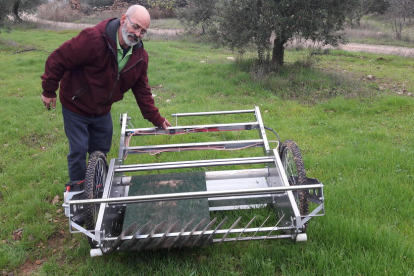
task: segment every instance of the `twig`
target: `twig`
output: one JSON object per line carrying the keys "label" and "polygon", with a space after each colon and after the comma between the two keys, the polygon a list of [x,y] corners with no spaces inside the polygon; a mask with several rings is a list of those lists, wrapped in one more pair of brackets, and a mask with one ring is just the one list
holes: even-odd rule
{"label": "twig", "polygon": [[19,51],[20,47],[21,48],[20,46],[11,54],[14,55],[12,54],[17,54],[25,52],[34,51],[42,51],[48,53],[47,51],[40,49],[39,49],[35,47],[28,47],[24,49]]}

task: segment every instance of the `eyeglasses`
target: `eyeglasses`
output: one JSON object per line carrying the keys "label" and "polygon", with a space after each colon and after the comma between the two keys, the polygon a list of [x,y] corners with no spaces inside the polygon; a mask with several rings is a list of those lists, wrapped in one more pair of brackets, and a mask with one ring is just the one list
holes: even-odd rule
{"label": "eyeglasses", "polygon": [[140,30],[140,35],[142,36],[146,36],[147,34],[147,30],[144,29],[137,24],[132,23],[128,15],[126,15],[127,18],[130,23],[130,24],[133,28],[135,31]]}

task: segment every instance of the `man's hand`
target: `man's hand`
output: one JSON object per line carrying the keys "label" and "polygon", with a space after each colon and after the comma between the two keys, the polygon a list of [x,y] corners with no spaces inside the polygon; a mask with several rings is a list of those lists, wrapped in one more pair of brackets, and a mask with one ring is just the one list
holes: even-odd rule
{"label": "man's hand", "polygon": [[51,104],[54,110],[56,107],[57,97],[51,98],[46,97],[42,95],[42,100],[46,108],[49,110],[51,109]]}
{"label": "man's hand", "polygon": [[166,129],[171,126],[172,126],[166,118],[165,120],[161,126],[162,128]]}

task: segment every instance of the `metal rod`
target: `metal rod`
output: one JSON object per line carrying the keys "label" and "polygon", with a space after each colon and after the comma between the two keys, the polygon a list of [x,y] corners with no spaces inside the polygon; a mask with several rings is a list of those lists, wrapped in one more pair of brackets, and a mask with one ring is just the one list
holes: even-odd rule
{"label": "metal rod", "polygon": [[171,244],[168,250],[172,250],[171,249],[179,240],[181,236],[193,222],[195,219],[194,217],[181,231],[175,238]]}
{"label": "metal rod", "polygon": [[200,130],[208,130],[205,132],[211,132],[219,130],[248,130],[255,129],[259,128],[259,122],[244,122],[242,123],[215,124],[198,125],[180,126],[173,126],[166,129],[153,127],[149,128],[136,128],[126,129],[125,132],[134,132],[135,135],[169,135],[184,132],[188,132]]}
{"label": "metal rod", "polygon": [[255,110],[235,110],[231,111],[222,111],[204,112],[185,113],[179,113],[171,114],[171,116],[175,117],[194,116],[214,115],[216,115],[232,114],[249,113],[254,113]]}
{"label": "metal rod", "polygon": [[238,236],[234,242],[234,243],[240,238],[243,233],[244,233],[245,229],[247,229],[255,219],[256,218],[256,214],[246,226],[242,232],[240,232],[239,236]]}
{"label": "metal rod", "polygon": [[285,215],[284,213],[281,217],[270,232],[269,232],[268,236],[265,236],[267,237],[261,242],[264,242],[267,238],[269,235],[270,236],[271,233],[276,229],[278,224],[281,222]]}
{"label": "metal rod", "polygon": [[242,218],[241,215],[232,225],[224,235],[222,238],[222,241],[221,239],[220,243],[227,237],[230,232],[239,222]]}
{"label": "metal rod", "polygon": [[209,149],[216,149],[220,146],[220,149],[233,149],[249,147],[256,146],[256,147],[263,146],[263,139],[257,139],[255,140],[250,140],[228,141],[209,142],[195,143],[170,144],[163,145],[143,146],[125,147],[126,153],[147,153],[171,149],[175,149],[175,151],[186,150],[190,148],[194,150]]}
{"label": "metal rod", "polygon": [[223,180],[228,179],[251,178],[264,177],[268,177],[269,175],[269,171],[266,167],[262,169],[257,169],[235,170],[231,170],[217,171],[205,172],[205,176],[206,180]]}
{"label": "metal rod", "polygon": [[[209,171],[205,172],[205,177],[206,181],[217,180],[236,179],[255,178],[264,177],[268,177],[269,175],[269,171],[266,167],[262,169],[256,169],[234,170],[213,171]],[[122,185],[130,185],[132,177],[123,176],[121,181]]]}
{"label": "metal rod", "polygon": [[196,239],[191,246],[192,247],[197,244],[202,237],[205,232],[209,229],[210,229],[212,225],[216,222],[217,218],[215,218],[209,223],[208,223],[206,227],[205,227],[201,233]]}
{"label": "metal rod", "polygon": [[[215,235],[225,234],[229,232],[229,234],[238,234],[242,232],[246,233],[252,233],[256,232],[259,228],[239,228],[233,229],[229,231],[229,229],[220,229],[219,226],[221,227],[224,222],[226,222],[228,218],[227,217],[213,230],[208,230],[203,232],[203,230],[192,232],[194,233],[188,231],[184,232],[171,232],[165,236],[168,237],[176,237],[180,235],[180,237],[186,237],[190,235],[193,236],[197,236],[202,234],[206,236]],[[296,228],[294,227],[278,227],[275,229],[273,225],[269,227],[265,227],[261,228],[258,232],[265,232],[283,230],[291,230]],[[160,238],[164,236],[164,233],[154,233],[151,238]],[[144,239],[146,238],[151,234],[136,235],[136,239]],[[111,238],[103,238],[104,241],[109,240],[116,240],[116,236]],[[126,236],[122,239],[129,240],[134,236]]]}
{"label": "metal rod", "polygon": [[203,218],[193,229],[190,233],[183,241],[180,245],[179,248],[182,248],[189,240],[193,234],[193,233],[197,231],[197,230],[206,220],[206,218]]}
{"label": "metal rod", "polygon": [[314,184],[310,185],[299,185],[284,187],[272,187],[256,189],[229,190],[219,191],[211,191],[193,192],[183,193],[161,194],[138,196],[111,198],[88,199],[86,200],[70,200],[68,205],[94,204],[101,203],[117,204],[126,203],[153,202],[158,201],[179,200],[200,198],[217,197],[229,196],[248,195],[256,195],[277,193],[287,191],[301,190],[318,189],[322,188],[324,186],[321,184]]}
{"label": "metal rod", "polygon": [[134,164],[125,165],[121,165],[117,167],[117,169],[136,168],[146,167],[149,166],[164,166],[175,165],[179,166],[180,165],[184,165],[188,164],[192,165],[200,163],[209,163],[207,162],[216,163],[229,162],[249,160],[266,160],[271,157],[264,156],[262,157],[256,157],[234,158],[221,159],[207,160],[203,160],[181,161],[170,162],[156,163]]}
{"label": "metal rod", "polygon": [[[272,239],[291,238],[294,236],[292,235],[275,235],[273,236],[267,236],[249,237],[242,237],[237,241],[246,241],[257,240]],[[226,239],[222,241],[226,242],[230,242],[235,241],[236,238],[226,238]],[[212,242],[215,243],[219,242],[220,243],[222,239],[213,239]]]}
{"label": "metal rod", "polygon": [[114,170],[117,173],[133,172],[142,171],[163,170],[170,169],[175,169],[190,168],[199,167],[222,166],[234,165],[255,164],[262,164],[275,162],[273,158],[268,158],[264,157],[259,159],[241,158],[238,160],[230,161],[216,162],[219,160],[212,160],[204,162],[197,161],[191,162],[186,162],[179,164],[166,165],[161,163],[157,165],[151,166],[153,165],[145,166],[134,166],[132,165],[128,167],[122,166]]}

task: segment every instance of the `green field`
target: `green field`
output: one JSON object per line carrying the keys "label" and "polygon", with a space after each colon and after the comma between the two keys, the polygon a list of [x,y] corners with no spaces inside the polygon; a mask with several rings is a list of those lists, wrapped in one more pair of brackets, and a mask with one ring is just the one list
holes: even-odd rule
{"label": "green field", "polygon": [[[63,187],[67,180],[66,156],[68,148],[62,124],[61,105],[51,111],[46,110],[41,101],[41,77],[47,55],[62,43],[75,35],[76,31],[55,31],[15,29],[10,33],[1,32],[0,38],[0,272],[21,275],[32,273],[36,275],[414,275],[414,237],[412,226],[414,219],[414,125],[414,102],[409,93],[414,93],[414,59],[390,56],[334,51],[313,56],[310,63],[307,51],[287,50],[285,68],[269,76],[257,69],[251,69],[250,52],[237,62],[226,58],[237,55],[225,49],[195,43],[188,39],[171,41],[154,38],[144,43],[150,57],[149,76],[157,106],[163,115],[170,119],[172,113],[183,112],[249,109],[256,105],[260,107],[265,125],[276,130],[283,140],[292,139],[298,143],[302,151],[308,176],[318,178],[324,185],[326,215],[311,220],[308,231],[308,242],[296,244],[286,240],[215,245],[190,249],[136,253],[116,253],[98,258],[89,258],[89,244],[83,235],[69,233],[68,224],[61,207]],[[142,119],[132,94],[128,93],[127,98],[113,106],[112,115],[115,123],[113,145],[109,158],[117,157],[119,134],[118,114],[126,112],[131,116],[135,127],[151,127],[150,123]],[[16,53],[26,45],[38,50]],[[61,198],[57,204],[51,204],[57,194]]]}

